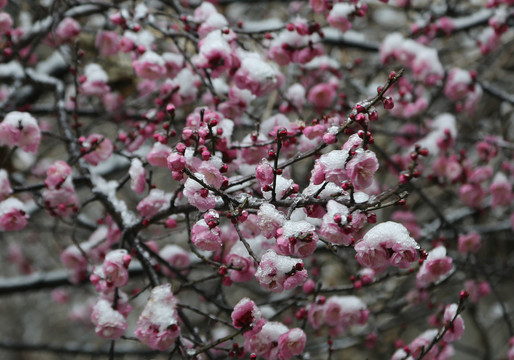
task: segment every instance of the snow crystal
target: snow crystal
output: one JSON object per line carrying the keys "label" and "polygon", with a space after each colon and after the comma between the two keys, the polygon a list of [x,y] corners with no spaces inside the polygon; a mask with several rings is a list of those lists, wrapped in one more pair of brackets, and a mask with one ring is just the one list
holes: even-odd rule
{"label": "snow crystal", "polygon": [[310,233],[315,231],[315,229],[313,225],[306,221],[286,221],[283,225],[283,232],[282,236],[286,238],[294,237],[301,236],[299,235]]}

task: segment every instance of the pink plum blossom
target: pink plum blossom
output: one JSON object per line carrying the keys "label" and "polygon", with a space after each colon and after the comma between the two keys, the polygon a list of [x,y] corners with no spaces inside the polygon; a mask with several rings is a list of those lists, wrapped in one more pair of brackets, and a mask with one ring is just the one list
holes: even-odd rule
{"label": "pink plum blossom", "polygon": [[[173,244],[168,244],[160,250],[159,255],[165,260],[174,268],[180,271],[181,274],[186,275],[191,262],[189,253],[181,247],[177,245]],[[163,273],[171,277],[176,277],[176,274],[167,267],[163,265],[162,269]]]}
{"label": "pink plum blossom", "polygon": [[250,91],[255,95],[261,97],[277,87],[278,83],[277,74],[276,70],[257,56],[253,54],[249,54],[242,58],[240,67],[234,75],[234,80],[237,87],[241,89],[246,89]]}
{"label": "pink plum blossom", "polygon": [[347,222],[349,211],[347,207],[333,200],[329,200],[327,204],[327,213],[323,216],[319,234],[329,241],[338,244],[346,245],[347,246],[351,244],[351,227],[347,226]]}
{"label": "pink plum blossom", "polygon": [[81,29],[80,24],[74,19],[69,17],[65,17],[59,24],[56,29],[56,33],[58,42],[61,43],[70,42],[80,33]]}
{"label": "pink plum blossom", "polygon": [[281,255],[287,255],[304,258],[312,255],[316,248],[318,240],[318,236],[315,231],[316,229],[313,225],[306,221],[294,221],[286,220],[277,232],[280,235],[277,239],[277,247]]}
{"label": "pink plum blossom", "polygon": [[219,227],[216,226],[212,228],[206,223],[204,219],[202,219],[193,225],[191,232],[191,240],[193,244],[202,250],[216,251],[220,249],[222,245],[222,241],[220,235],[221,232]]}
{"label": "pink plum blossom", "polygon": [[233,245],[230,251],[225,258],[225,263],[237,269],[230,269],[229,272],[230,279],[235,282],[244,282],[249,281],[254,278],[255,272],[256,271],[253,258],[249,254],[247,250],[242,242],[238,242]]}
{"label": "pink plum blossom", "polygon": [[161,56],[154,52],[150,51],[146,51],[140,58],[133,62],[133,67],[135,71],[138,76],[144,79],[153,80],[157,80],[163,77],[166,73],[165,62]]}
{"label": "pink plum blossom", "polygon": [[10,184],[9,177],[7,171],[4,169],[0,169],[0,201],[4,200],[13,192],[12,188]]}
{"label": "pink plum blossom", "polygon": [[13,21],[11,17],[8,13],[4,12],[0,12],[0,35],[3,35],[12,28],[13,24]]}
{"label": "pink plum blossom", "polygon": [[59,189],[45,189],[43,192],[43,198],[45,202],[45,209],[53,216],[57,216],[65,218],[70,216],[77,211],[79,203],[78,204],[78,199],[70,177]]}
{"label": "pink plum blossom", "polygon": [[507,178],[505,174],[500,172],[495,175],[491,184],[489,188],[490,192],[492,198],[491,207],[503,206],[504,207],[509,206],[512,202],[513,197],[512,186],[512,182]]}
{"label": "pink plum blossom", "polygon": [[459,235],[458,240],[458,251],[463,254],[476,253],[478,252],[482,245],[481,240],[481,236],[475,232],[471,232],[471,233]]}
{"label": "pink plum blossom", "polygon": [[360,190],[368,188],[372,183],[373,177],[379,166],[375,153],[369,150],[357,149],[352,157],[346,165],[346,172],[353,185],[356,190]]}
{"label": "pink plum blossom", "polygon": [[99,31],[96,37],[95,45],[100,53],[103,57],[114,55],[119,52],[119,36],[116,32],[112,31]]}
{"label": "pink plum blossom", "polygon": [[298,328],[293,328],[287,332],[280,335],[278,339],[279,355],[279,360],[285,360],[290,359],[294,356],[301,355],[304,350],[307,338],[305,333],[302,329]]}
{"label": "pink plum blossom", "polygon": [[285,216],[279,211],[271,204],[265,203],[260,206],[257,216],[258,216],[257,222],[260,229],[262,235],[269,239],[276,236],[277,230],[281,227],[285,220]]}
{"label": "pink plum blossom", "polygon": [[234,307],[231,316],[233,326],[238,329],[248,329],[252,327],[258,323],[261,318],[261,312],[258,306],[250,299],[245,297],[238,302]]}
{"label": "pink plum blossom", "polygon": [[128,326],[127,322],[121,313],[113,309],[108,301],[104,299],[99,299],[94,306],[91,315],[91,320],[95,326],[95,333],[102,338],[114,340],[120,338],[124,333]]}
{"label": "pink plum blossom", "polygon": [[8,113],[0,124],[0,145],[6,145],[11,148],[15,146],[19,147],[23,150],[32,153],[37,153],[41,136],[41,131],[35,118],[28,113],[24,112],[13,111]]}
{"label": "pink plum blossom", "polygon": [[107,84],[108,80],[108,76],[106,72],[102,69],[100,65],[93,63],[89,63],[85,68],[84,74],[85,78],[85,82],[82,83],[81,88],[82,92],[86,95],[91,96],[102,96],[109,92],[110,88]]}
{"label": "pink plum blossom", "polygon": [[348,3],[335,3],[331,10],[327,16],[327,20],[330,25],[338,29],[343,32],[345,32],[353,27],[348,17],[355,11],[355,6]]}
{"label": "pink plum blossom", "polygon": [[256,326],[253,331],[248,331],[244,334],[245,338],[244,349],[250,353],[255,353],[256,355],[265,359],[280,359],[279,354],[281,349],[278,345],[280,335],[287,333],[289,330],[285,325],[279,322],[267,322],[262,319],[263,324],[260,326]]}
{"label": "pink plum blossom", "polygon": [[84,159],[88,162],[93,165],[97,165],[101,162],[107,160],[112,154],[113,150],[113,146],[111,141],[106,137],[100,134],[95,133],[88,136],[86,140],[82,142],[82,146],[85,152]]}
{"label": "pink plum blossom", "polygon": [[45,185],[50,189],[59,189],[65,182],[71,174],[72,170],[70,166],[65,162],[61,160],[57,160],[47,169],[46,174]]}
{"label": "pink plum blossom", "polygon": [[21,201],[13,197],[0,201],[0,231],[16,231],[21,230],[26,227],[28,218],[29,218],[24,205]]}
{"label": "pink plum blossom", "polygon": [[151,294],[150,298],[144,308],[138,320],[135,332],[136,337],[143,343],[147,345],[154,350],[165,351],[173,345],[176,339],[180,334],[180,329],[178,323],[176,307],[177,301],[172,292],[170,284],[165,284],[153,288]]}
{"label": "pink plum blossom", "polygon": [[199,43],[199,54],[195,64],[200,68],[211,70],[211,76],[215,78],[219,77],[224,72],[232,67],[232,50],[229,44],[224,37],[221,31],[212,31],[203,39]]}
{"label": "pink plum blossom", "polygon": [[169,208],[172,195],[163,191],[159,189],[152,189],[148,195],[142,200],[137,204],[137,209],[142,216],[148,217],[152,217],[160,211]]}
{"label": "pink plum blossom", "polygon": [[408,268],[412,262],[416,261],[418,257],[417,250],[419,246],[414,239],[410,236],[408,231],[402,224],[389,221],[377,225],[367,232],[361,241],[355,247],[357,260],[363,266],[378,270],[383,269],[389,265],[395,266],[401,268]]}
{"label": "pink plum blossom", "polygon": [[420,268],[416,277],[418,287],[424,287],[439,280],[450,272],[452,268],[452,258],[446,256],[446,248],[443,246],[438,246],[429,252],[428,256]]}
{"label": "pink plum blossom", "polygon": [[139,159],[135,158],[131,160],[131,165],[129,169],[129,175],[131,180],[130,182],[130,186],[133,191],[139,194],[141,194],[144,192],[146,184],[146,171],[143,166],[142,162]]}
{"label": "pink plum blossom", "polygon": [[168,167],[168,162],[167,158],[172,152],[170,147],[159,142],[155,142],[150,150],[147,154],[147,159],[150,164],[154,166],[160,167],[164,167],[164,168]]}
{"label": "pink plum blossom", "polygon": [[277,255],[273,250],[267,250],[262,257],[255,276],[261,286],[268,291],[277,292],[281,292],[302,285],[307,278],[307,271],[304,269],[302,260],[293,258],[286,256]]}
{"label": "pink plum blossom", "polygon": [[453,323],[445,334],[443,340],[447,342],[453,342],[459,340],[462,336],[465,330],[464,321],[461,316],[462,315],[457,315],[458,305],[456,304],[451,304],[446,306],[443,317],[445,322],[445,325],[449,325],[453,319]]}
{"label": "pink plum blossom", "polygon": [[[197,208],[201,211],[206,211],[215,207],[216,203],[215,197],[209,190],[205,188],[199,183],[191,178],[188,178],[184,185],[184,195],[191,205],[195,206]],[[204,174],[196,173],[194,175],[200,180],[205,180]]]}

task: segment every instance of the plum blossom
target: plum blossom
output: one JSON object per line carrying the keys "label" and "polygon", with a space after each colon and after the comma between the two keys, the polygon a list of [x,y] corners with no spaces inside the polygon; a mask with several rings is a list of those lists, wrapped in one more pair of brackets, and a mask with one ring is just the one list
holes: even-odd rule
{"label": "plum blossom", "polygon": [[311,255],[315,251],[318,241],[318,237],[316,233],[316,229],[313,225],[306,221],[296,221],[286,220],[277,232],[279,236],[277,239],[277,248],[282,255],[289,255],[304,258]]}
{"label": "plum blossom", "polygon": [[284,290],[288,290],[303,284],[307,278],[308,274],[303,265],[303,261],[299,259],[295,259],[287,256],[277,255],[275,251],[271,250],[267,250],[263,255],[256,273],[255,276],[261,286],[267,290],[274,292],[281,292]]}
{"label": "plum blossom", "polygon": [[29,217],[26,211],[25,206],[21,201],[12,197],[7,199],[0,202],[0,231],[15,231],[22,230],[27,225],[27,221]]}
{"label": "plum blossom", "polygon": [[423,263],[418,272],[416,278],[418,287],[425,287],[430,284],[437,281],[446,275],[451,271],[452,267],[452,258],[447,256],[446,255],[446,248],[443,246],[438,246],[429,252],[428,256]]}
{"label": "plum blossom", "polygon": [[107,84],[108,80],[108,76],[106,72],[102,69],[100,65],[93,63],[89,63],[91,64],[86,65],[84,73],[85,81],[82,83],[81,88],[82,92],[86,95],[93,96],[102,96],[109,92],[110,88]]}
{"label": "plum blossom", "polygon": [[105,257],[103,265],[101,269],[95,269],[95,272],[91,275],[90,280],[98,291],[105,293],[112,291],[117,287],[121,287],[127,284],[129,279],[128,269],[131,259],[131,257],[126,250],[122,249],[110,251]]}
{"label": "plum blossom", "polygon": [[59,189],[65,182],[71,174],[72,170],[70,166],[66,162],[61,160],[57,160],[47,169],[46,174],[46,178],[44,182],[48,189]]}
{"label": "plum blossom", "polygon": [[235,306],[233,311],[231,315],[232,321],[233,326],[238,329],[248,329],[256,325],[260,320],[262,316],[261,311],[257,305],[250,299],[245,297],[238,302]]}
{"label": "plum blossom", "polygon": [[133,62],[133,67],[135,71],[138,76],[144,79],[153,80],[157,80],[161,78],[165,75],[166,71],[165,62],[163,58],[158,54],[154,52],[150,51],[146,51],[141,57]]}
{"label": "plum blossom", "polygon": [[264,95],[276,88],[278,84],[277,71],[270,65],[265,62],[256,54],[252,54],[248,53],[243,55],[241,61],[241,65],[234,76],[234,81],[237,87],[241,89],[247,89],[253,94],[259,97]]}
{"label": "plum blossom", "polygon": [[131,180],[130,182],[130,186],[133,191],[139,194],[141,194],[144,192],[146,184],[146,171],[143,166],[142,162],[139,159],[135,158],[131,160],[131,165],[129,169],[129,175]]}
{"label": "plum blossom", "polygon": [[45,204],[45,209],[53,216],[59,216],[65,218],[70,216],[77,211],[79,203],[73,184],[70,177],[68,177],[59,188],[54,189],[50,188],[43,191],[43,197]]}
{"label": "plum blossom", "polygon": [[215,251],[219,250],[222,245],[222,241],[220,236],[221,232],[220,228],[216,226],[211,228],[203,218],[193,225],[191,231],[191,240],[193,244],[202,250]]}
{"label": "plum blossom", "polygon": [[333,182],[338,185],[341,185],[344,181],[348,179],[346,171],[344,167],[348,157],[348,151],[342,150],[334,150],[326,154],[323,154],[315,163],[314,167],[311,173],[311,182],[316,185],[323,183],[323,181],[328,181]]}
{"label": "plum blossom", "polygon": [[313,104],[315,108],[320,109],[325,109],[330,107],[336,97],[336,86],[330,83],[320,83],[311,88],[308,93],[307,98],[309,102]]}
{"label": "plum blossom", "polygon": [[13,21],[10,15],[11,14],[9,14],[5,12],[0,12],[0,35],[3,35],[11,29],[13,25]]}
{"label": "plum blossom", "polygon": [[267,322],[261,318],[260,326],[259,324],[251,331],[244,333],[245,340],[244,347],[247,352],[256,354],[258,356],[267,359],[288,360],[293,356],[301,354],[305,346],[306,336],[302,329],[297,328],[289,330],[285,325],[279,322]]}
{"label": "plum blossom", "polygon": [[257,222],[262,235],[269,239],[276,236],[277,230],[281,227],[285,220],[284,214],[277,210],[274,205],[267,203],[263,203],[260,207],[257,216],[258,217]]}
{"label": "plum blossom", "polygon": [[359,148],[352,157],[346,164],[346,172],[353,185],[356,190],[362,190],[368,188],[373,183],[373,177],[379,166],[375,153],[369,150],[363,150]]}
{"label": "plum blossom", "polygon": [[170,283],[156,287],[152,289],[151,295],[138,320],[135,332],[136,337],[143,343],[147,345],[154,350],[165,351],[173,345],[176,339],[180,334],[180,329],[178,323],[176,307],[177,301],[172,292]]}
{"label": "plum blossom", "polygon": [[41,131],[35,118],[28,113],[24,112],[13,111],[8,113],[0,124],[0,145],[6,145],[11,148],[15,146],[19,147],[23,150],[32,153],[37,153],[38,148],[41,136]]}
{"label": "plum blossom", "polygon": [[351,244],[351,235],[352,229],[347,223],[349,212],[348,207],[333,200],[329,200],[327,204],[327,213],[323,216],[320,228],[320,235],[330,242],[347,246]]}
{"label": "plum blossom", "polygon": [[471,232],[471,233],[459,235],[458,240],[458,251],[463,254],[477,253],[481,247],[482,243],[481,242],[481,235],[475,232]]}
{"label": "plum blossom", "polygon": [[357,253],[356,258],[362,266],[371,268],[375,270],[380,270],[385,268],[389,265],[395,266],[401,268],[405,268],[409,267],[411,263],[417,260],[418,256],[417,251],[420,247],[409,234],[408,230],[401,224],[389,221],[377,225],[367,232],[361,241],[355,245],[355,249]]}
{"label": "plum blossom", "polygon": [[160,211],[169,208],[172,195],[163,191],[159,189],[152,189],[148,195],[142,200],[137,204],[137,209],[142,216],[148,217],[152,217]]}
{"label": "plum blossom", "polygon": [[0,169],[0,201],[4,200],[13,192],[12,188],[10,184],[9,177],[7,171],[4,169]]}
{"label": "plum blossom", "polygon": [[331,334],[336,335],[345,331],[352,326],[365,324],[368,320],[369,312],[364,302],[359,298],[355,296],[333,296],[327,299],[323,297],[318,297],[316,301],[309,306],[308,315],[309,324],[315,329],[319,329],[322,325],[328,325],[331,329]]}
{"label": "plum blossom", "polygon": [[294,356],[301,355],[304,350],[306,342],[306,334],[302,329],[298,328],[293,328],[287,332],[280,335],[278,339],[279,355],[279,359],[282,360],[290,359]]}
{"label": "plum blossom", "polygon": [[117,33],[113,31],[100,31],[97,35],[95,45],[99,51],[100,54],[105,57],[109,56],[114,55],[119,52],[119,37]]}
{"label": "plum blossom", "polygon": [[225,263],[238,269],[230,269],[229,272],[230,279],[235,282],[244,282],[249,281],[254,278],[255,272],[256,271],[253,258],[249,254],[247,250],[242,242],[238,242],[234,244],[225,258]]}
{"label": "plum blossom", "polygon": [[513,195],[512,188],[512,184],[504,173],[499,172],[495,175],[491,184],[489,188],[492,198],[491,207],[504,206],[508,206],[512,203]]}
{"label": "plum blossom", "polygon": [[[190,204],[196,207],[201,211],[206,211],[215,207],[216,203],[216,198],[209,190],[205,188],[199,183],[191,178],[188,178],[184,185],[184,190],[183,194]],[[200,181],[205,181],[204,175],[199,173],[194,174]]]}
{"label": "plum blossom", "polygon": [[128,326],[126,320],[120,312],[112,308],[110,302],[104,299],[99,299],[94,306],[91,315],[91,320],[95,326],[95,333],[102,338],[114,340],[120,338],[124,333]]}
{"label": "plum blossom", "polygon": [[449,325],[451,321],[453,320],[452,326],[449,326],[448,331],[444,334],[443,340],[447,342],[453,342],[459,340],[462,336],[465,330],[464,321],[461,316],[462,315],[457,315],[458,308],[458,304],[451,304],[446,306],[444,313],[443,318],[445,322],[445,325]]}
{"label": "plum blossom", "polygon": [[164,168],[168,167],[168,162],[167,158],[172,152],[170,147],[159,142],[155,142],[150,150],[147,155],[147,159],[150,164],[154,166],[160,167],[164,167]]}
{"label": "plum blossom", "polygon": [[327,20],[330,25],[338,29],[343,32],[345,32],[353,27],[349,20],[349,16],[355,11],[355,6],[347,3],[335,3],[331,10],[327,16]]}
{"label": "plum blossom", "polygon": [[199,43],[199,54],[195,61],[197,66],[204,69],[211,69],[211,77],[216,78],[220,76],[225,71],[230,69],[232,65],[232,50],[229,44],[223,35],[221,31],[212,31],[203,39]]}
{"label": "plum blossom", "polygon": [[84,159],[88,162],[93,165],[97,165],[101,162],[107,160],[112,154],[113,150],[113,146],[111,141],[106,137],[100,134],[91,134],[81,144],[85,152]]}
{"label": "plum blossom", "polygon": [[56,29],[57,39],[59,43],[71,42],[80,32],[81,28],[79,23],[74,19],[69,17],[65,17],[59,24]]}
{"label": "plum blossom", "polygon": [[[187,275],[188,271],[191,261],[189,253],[179,246],[174,244],[168,244],[159,251],[159,255],[165,260],[174,268],[181,271],[179,272],[183,275]],[[163,265],[162,269],[163,273],[171,277],[176,277],[176,274],[167,267]]]}

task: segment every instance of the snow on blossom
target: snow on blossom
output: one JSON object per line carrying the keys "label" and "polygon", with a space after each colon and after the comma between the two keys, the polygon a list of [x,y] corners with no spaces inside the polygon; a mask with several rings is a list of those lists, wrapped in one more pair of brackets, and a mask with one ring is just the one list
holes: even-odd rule
{"label": "snow on blossom", "polygon": [[97,335],[103,338],[113,340],[120,338],[124,333],[128,326],[126,320],[120,312],[112,308],[111,303],[104,299],[99,299],[94,306],[91,315],[91,320],[95,326],[95,331]]}
{"label": "snow on blossom", "polygon": [[148,195],[137,204],[137,209],[141,215],[147,217],[151,217],[158,213],[158,212],[169,208],[172,195],[163,191],[159,189],[152,189]]}
{"label": "snow on blossom", "polygon": [[162,78],[166,73],[165,61],[160,55],[154,52],[150,51],[146,51],[143,55],[133,62],[133,67],[135,71],[138,76],[144,79],[153,80],[157,80]]}
{"label": "snow on blossom", "polygon": [[261,312],[258,306],[250,299],[245,297],[243,298],[235,305],[231,315],[233,326],[238,329],[246,329],[251,327],[257,324],[261,318]]}
{"label": "snow on blossom", "polygon": [[457,315],[458,308],[458,304],[451,304],[446,306],[444,313],[443,318],[445,322],[445,325],[449,325],[451,321],[453,320],[452,326],[449,326],[448,331],[444,334],[443,340],[447,342],[453,342],[459,340],[462,336],[464,332],[465,328],[464,321],[461,316],[462,315]]}
{"label": "snow on blossom", "polygon": [[241,89],[247,89],[257,96],[263,96],[278,86],[277,71],[270,65],[263,60],[255,53],[244,53],[241,57],[241,65],[234,76],[234,81],[237,87]]}
{"label": "snow on blossom", "polygon": [[177,301],[172,292],[170,284],[164,284],[153,288],[151,294],[150,298],[144,308],[138,320],[135,332],[136,337],[143,343],[155,350],[164,351],[168,350],[174,343],[176,339],[180,334],[180,328],[178,324],[178,318],[176,308]]}
{"label": "snow on blossom", "polygon": [[31,114],[24,112],[12,111],[5,115],[4,119],[0,124],[0,145],[6,145],[11,148],[17,146],[26,152],[37,153],[41,137],[41,132],[36,119]]}
{"label": "snow on blossom", "polygon": [[438,246],[429,252],[428,256],[423,263],[420,268],[417,274],[416,278],[418,287],[423,288],[430,284],[435,282],[442,278],[446,275],[451,271],[453,262],[451,257],[446,256],[446,248],[443,246]]}
{"label": "snow on blossom", "polygon": [[144,192],[146,184],[146,171],[141,161],[136,158],[132,158],[131,165],[129,169],[129,175],[131,180],[130,182],[130,186],[133,191],[139,194],[141,194]]}
{"label": "snow on blossom", "polygon": [[402,268],[408,268],[410,264],[418,259],[417,251],[420,247],[417,243],[409,234],[408,230],[401,224],[389,221],[377,225],[367,232],[361,241],[355,245],[355,249],[357,253],[356,258],[362,266],[371,268],[375,270],[380,270],[385,268],[390,265]]}
{"label": "snow on blossom", "polygon": [[[189,177],[184,184],[184,189],[183,193],[185,198],[189,201],[190,204],[196,207],[201,211],[206,211],[215,207],[216,203],[216,199],[214,195],[207,189],[201,184]],[[205,181],[204,175],[199,173],[194,174],[200,181]]]}
{"label": "snow on blossom", "polygon": [[303,261],[300,259],[295,259],[288,256],[277,255],[275,251],[269,250],[263,254],[255,276],[261,286],[268,291],[277,292],[281,292],[284,290],[288,290],[303,284],[307,278],[308,274],[303,265]]}
{"label": "snow on blossom", "polygon": [[0,201],[0,231],[15,231],[22,230],[27,225],[27,221],[29,217],[26,211],[25,205],[19,200],[13,197]]}
{"label": "snow on blossom", "polygon": [[316,228],[310,223],[306,221],[296,221],[286,220],[277,232],[280,235],[277,239],[277,247],[281,255],[287,255],[304,258],[312,255],[316,248],[318,240],[318,236],[316,233]]}

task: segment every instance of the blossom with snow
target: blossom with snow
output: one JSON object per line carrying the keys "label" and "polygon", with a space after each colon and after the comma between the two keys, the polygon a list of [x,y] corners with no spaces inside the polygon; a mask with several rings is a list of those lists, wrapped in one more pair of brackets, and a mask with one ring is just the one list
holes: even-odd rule
{"label": "blossom with snow", "polygon": [[154,52],[150,51],[146,51],[143,55],[133,62],[133,67],[135,71],[138,76],[144,79],[152,80],[156,80],[162,78],[166,73],[165,61],[160,55]]}
{"label": "blossom with snow", "polygon": [[123,315],[118,311],[112,308],[112,306],[110,302],[104,299],[99,299],[94,306],[91,315],[91,320],[95,326],[95,331],[97,335],[103,338],[113,340],[120,338],[124,333],[128,326],[128,325]]}
{"label": "blossom with snow", "polygon": [[361,241],[356,244],[355,249],[357,253],[356,258],[361,265],[367,267],[377,270],[383,269],[390,265],[400,268],[407,268],[412,263],[418,259],[418,252],[419,246],[415,240],[410,236],[408,230],[401,224],[389,221],[377,225],[367,232]]}
{"label": "blossom with snow", "polygon": [[0,204],[0,231],[16,231],[24,229],[27,225],[27,221],[29,217],[26,211],[25,206],[21,201],[13,197],[3,200]]}
{"label": "blossom with snow", "polygon": [[36,119],[30,114],[26,112],[12,111],[5,115],[4,119],[0,124],[0,145],[6,145],[11,148],[15,146],[19,147],[23,150],[32,153],[37,153],[41,137],[41,131]]}
{"label": "blossom with snow", "polygon": [[274,250],[267,250],[263,255],[260,262],[255,276],[261,286],[268,291],[276,292],[280,292],[294,288],[303,284],[307,278],[308,274],[304,267],[302,259],[296,259],[286,256],[278,255]]}
{"label": "blossom with snow", "polygon": [[453,262],[451,257],[446,256],[446,248],[443,246],[438,246],[429,252],[428,256],[423,263],[420,268],[417,274],[416,278],[417,282],[417,286],[422,288],[441,279],[451,271]]}
{"label": "blossom with snow", "polygon": [[155,350],[164,351],[168,350],[175,342],[176,338],[180,335],[180,328],[178,324],[178,318],[176,308],[177,300],[171,291],[171,284],[165,284],[153,288],[151,294],[150,298],[144,308],[138,320],[135,332],[136,337],[143,343]]}

